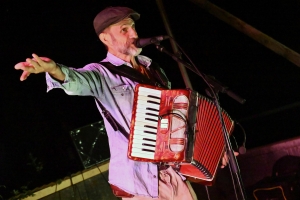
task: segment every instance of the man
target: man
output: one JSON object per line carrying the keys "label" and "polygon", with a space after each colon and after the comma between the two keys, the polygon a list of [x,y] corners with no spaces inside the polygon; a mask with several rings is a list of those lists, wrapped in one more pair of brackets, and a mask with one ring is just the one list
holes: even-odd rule
{"label": "man", "polygon": [[134,199],[138,200],[157,199],[191,200],[197,198],[190,186],[181,175],[177,173],[170,166],[166,169],[159,169],[158,165],[150,162],[141,162],[128,159],[127,155],[128,147],[128,139],[121,134],[119,130],[114,130],[110,122],[103,114],[103,109],[106,109],[121,126],[129,133],[133,105],[134,89],[137,83],[129,78],[115,74],[102,65],[106,62],[110,63],[117,68],[124,65],[137,70],[142,74],[149,78],[159,82],[164,87],[169,88],[170,84],[161,69],[157,70],[162,78],[159,81],[151,72],[151,60],[147,57],[139,55],[142,49],[135,46],[134,42],[138,37],[135,27],[135,21],[139,19],[140,15],[132,9],[125,7],[109,7],[100,12],[94,19],[94,28],[99,38],[106,47],[108,52],[106,57],[102,62],[89,64],[82,68],[78,69],[69,68],[63,65],[55,63],[53,60],[33,54],[33,58],[17,64],[14,69],[23,70],[20,80],[23,81],[32,73],[46,73],[47,92],[54,88],[60,88],[70,95],[74,95],[91,96],[95,97],[98,108],[103,117],[109,140],[110,150],[111,156],[109,170],[109,181],[115,194],[126,199]]}

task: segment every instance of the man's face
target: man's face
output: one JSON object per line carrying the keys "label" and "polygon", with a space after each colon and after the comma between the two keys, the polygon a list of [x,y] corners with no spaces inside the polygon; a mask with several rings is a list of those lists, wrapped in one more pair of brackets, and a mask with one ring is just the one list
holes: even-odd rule
{"label": "man's face", "polygon": [[141,48],[137,48],[133,43],[138,36],[136,31],[135,29],[135,25],[134,21],[130,18],[127,18],[113,25],[108,28],[107,33],[110,35],[112,44],[111,48],[118,52],[126,55],[135,56],[139,54],[142,50]]}

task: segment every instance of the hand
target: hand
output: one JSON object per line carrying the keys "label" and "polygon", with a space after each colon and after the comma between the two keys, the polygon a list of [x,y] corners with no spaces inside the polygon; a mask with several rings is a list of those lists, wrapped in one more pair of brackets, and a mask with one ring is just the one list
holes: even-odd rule
{"label": "hand", "polygon": [[58,68],[55,62],[49,58],[44,57],[40,57],[35,54],[32,54],[33,58],[32,59],[28,58],[27,57],[26,62],[21,62],[17,64],[16,64],[14,68],[17,70],[23,70],[23,72],[20,78],[21,82],[22,81],[26,80],[28,76],[32,73],[36,74],[45,72],[54,73],[57,68]]}
{"label": "hand", "polygon": [[[221,168],[225,168],[223,167],[227,166],[228,162],[229,162],[229,158],[225,150],[223,157],[222,156],[222,161]],[[240,154],[238,152],[234,152],[234,155],[237,156]]]}

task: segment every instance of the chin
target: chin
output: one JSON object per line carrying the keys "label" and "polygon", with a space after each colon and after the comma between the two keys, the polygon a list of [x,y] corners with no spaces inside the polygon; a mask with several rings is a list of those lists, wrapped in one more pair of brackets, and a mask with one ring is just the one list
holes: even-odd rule
{"label": "chin", "polygon": [[135,56],[139,55],[142,51],[142,48],[129,48],[127,52],[128,55]]}
{"label": "chin", "polygon": [[134,56],[135,56],[139,55],[142,51],[142,48],[138,48],[137,47],[136,52]]}

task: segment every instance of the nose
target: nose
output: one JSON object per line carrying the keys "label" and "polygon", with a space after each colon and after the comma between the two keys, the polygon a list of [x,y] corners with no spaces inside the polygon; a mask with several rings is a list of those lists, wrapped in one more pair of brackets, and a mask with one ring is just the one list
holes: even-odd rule
{"label": "nose", "polygon": [[135,29],[134,28],[130,28],[130,38],[138,38],[138,35]]}

